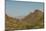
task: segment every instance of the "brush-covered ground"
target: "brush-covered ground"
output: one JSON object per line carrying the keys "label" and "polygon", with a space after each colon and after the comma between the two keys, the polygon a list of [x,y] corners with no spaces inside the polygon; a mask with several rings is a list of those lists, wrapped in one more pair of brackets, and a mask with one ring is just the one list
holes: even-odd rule
{"label": "brush-covered ground", "polygon": [[34,12],[29,14],[30,15],[25,16],[24,20],[23,18],[22,21],[18,20],[15,18],[13,18],[7,15],[5,15],[5,29],[8,30],[19,30],[32,29],[39,29],[44,28],[44,13],[43,12],[39,10],[35,10]]}

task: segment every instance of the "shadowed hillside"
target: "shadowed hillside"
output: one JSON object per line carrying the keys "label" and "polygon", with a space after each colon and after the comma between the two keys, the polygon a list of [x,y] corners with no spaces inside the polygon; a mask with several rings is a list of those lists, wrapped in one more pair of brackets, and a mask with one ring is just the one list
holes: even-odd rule
{"label": "shadowed hillside", "polygon": [[5,15],[5,19],[6,23],[5,21],[6,26],[6,30],[18,30],[22,29],[20,30],[27,29],[37,29],[44,28],[44,16],[43,12],[39,10],[35,10],[34,12],[29,14],[30,15],[25,16],[24,20],[23,18],[21,22],[19,19],[13,18],[7,15]]}

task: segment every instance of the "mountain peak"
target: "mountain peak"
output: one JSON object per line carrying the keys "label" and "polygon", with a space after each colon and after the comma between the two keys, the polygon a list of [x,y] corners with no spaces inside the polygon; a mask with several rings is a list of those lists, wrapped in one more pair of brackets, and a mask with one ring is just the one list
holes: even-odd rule
{"label": "mountain peak", "polygon": [[33,12],[40,12],[42,11],[37,9]]}

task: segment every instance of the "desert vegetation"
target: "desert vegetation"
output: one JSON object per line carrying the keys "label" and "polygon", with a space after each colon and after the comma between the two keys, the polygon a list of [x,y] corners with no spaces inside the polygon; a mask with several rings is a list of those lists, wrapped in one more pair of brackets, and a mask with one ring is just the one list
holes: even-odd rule
{"label": "desert vegetation", "polygon": [[21,30],[25,29],[23,30],[28,29],[39,29],[44,28],[44,12],[43,12],[39,10],[35,10],[34,12],[29,14],[30,15],[25,16],[25,18],[20,21],[19,19],[13,18],[9,16],[6,14],[5,17],[5,29],[8,30]]}

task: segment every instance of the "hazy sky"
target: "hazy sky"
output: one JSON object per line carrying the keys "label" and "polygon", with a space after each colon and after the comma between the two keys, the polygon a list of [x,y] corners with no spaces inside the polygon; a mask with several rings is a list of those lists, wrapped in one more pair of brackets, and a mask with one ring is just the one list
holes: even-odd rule
{"label": "hazy sky", "polygon": [[25,16],[28,15],[28,14],[36,9],[40,9],[43,10],[43,3],[37,2],[26,2],[16,1],[6,0],[6,14],[13,17],[21,16]]}

